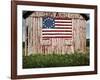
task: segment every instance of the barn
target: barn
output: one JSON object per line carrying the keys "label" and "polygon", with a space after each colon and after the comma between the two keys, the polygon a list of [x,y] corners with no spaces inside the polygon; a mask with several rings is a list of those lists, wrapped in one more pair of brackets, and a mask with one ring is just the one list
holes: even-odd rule
{"label": "barn", "polygon": [[25,53],[24,53],[25,55],[36,54],[65,54],[74,53],[76,51],[85,52],[86,50],[86,21],[90,18],[85,14],[74,13],[60,12],[50,12],[34,11],[23,11],[23,17],[25,21]]}

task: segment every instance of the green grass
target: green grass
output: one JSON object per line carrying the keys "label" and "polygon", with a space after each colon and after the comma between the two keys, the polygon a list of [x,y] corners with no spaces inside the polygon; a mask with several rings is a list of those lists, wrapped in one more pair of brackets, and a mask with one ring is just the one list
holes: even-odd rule
{"label": "green grass", "polygon": [[45,54],[47,55],[40,54],[36,54],[28,56],[23,56],[23,68],[39,68],[54,67],[58,67],[73,66],[80,66],[89,65],[89,54],[87,53],[88,54],[79,53],[76,53],[72,54]]}

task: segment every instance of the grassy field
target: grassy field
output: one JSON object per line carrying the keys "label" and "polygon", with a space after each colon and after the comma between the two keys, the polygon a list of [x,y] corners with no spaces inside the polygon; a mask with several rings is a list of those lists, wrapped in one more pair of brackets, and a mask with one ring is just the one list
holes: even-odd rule
{"label": "grassy field", "polygon": [[89,65],[89,53],[84,54],[82,53],[75,53],[73,54],[45,54],[47,55],[40,54],[36,54],[28,56],[23,56],[23,68],[39,68],[54,67],[58,67],[73,66],[80,66]]}

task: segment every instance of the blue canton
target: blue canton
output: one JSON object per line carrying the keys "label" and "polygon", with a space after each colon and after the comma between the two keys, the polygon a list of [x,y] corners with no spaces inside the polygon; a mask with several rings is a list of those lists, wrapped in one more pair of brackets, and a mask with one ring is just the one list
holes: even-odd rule
{"label": "blue canton", "polygon": [[54,18],[50,17],[43,17],[43,28],[54,28],[55,24],[55,22]]}

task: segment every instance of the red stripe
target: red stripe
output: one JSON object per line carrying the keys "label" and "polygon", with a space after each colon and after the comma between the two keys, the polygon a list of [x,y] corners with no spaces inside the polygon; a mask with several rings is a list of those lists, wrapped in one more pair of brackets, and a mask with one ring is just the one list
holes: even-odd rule
{"label": "red stripe", "polygon": [[72,29],[72,27],[54,27],[57,29]]}
{"label": "red stripe", "polygon": [[72,38],[72,36],[44,36],[46,37],[41,37],[44,38]]}
{"label": "red stripe", "polygon": [[[52,38],[42,38],[42,40],[50,40]],[[72,40],[72,38],[65,38],[65,40]]]}
{"label": "red stripe", "polygon": [[73,35],[70,33],[44,33],[41,35]]}
{"label": "red stripe", "polygon": [[55,21],[55,23],[72,23],[72,21]]}
{"label": "red stripe", "polygon": [[42,30],[42,32],[72,32],[72,30]]}
{"label": "red stripe", "polygon": [[72,26],[72,24],[54,24],[57,26]]}
{"label": "red stripe", "polygon": [[70,18],[56,18],[54,19],[63,20],[73,20]]}

